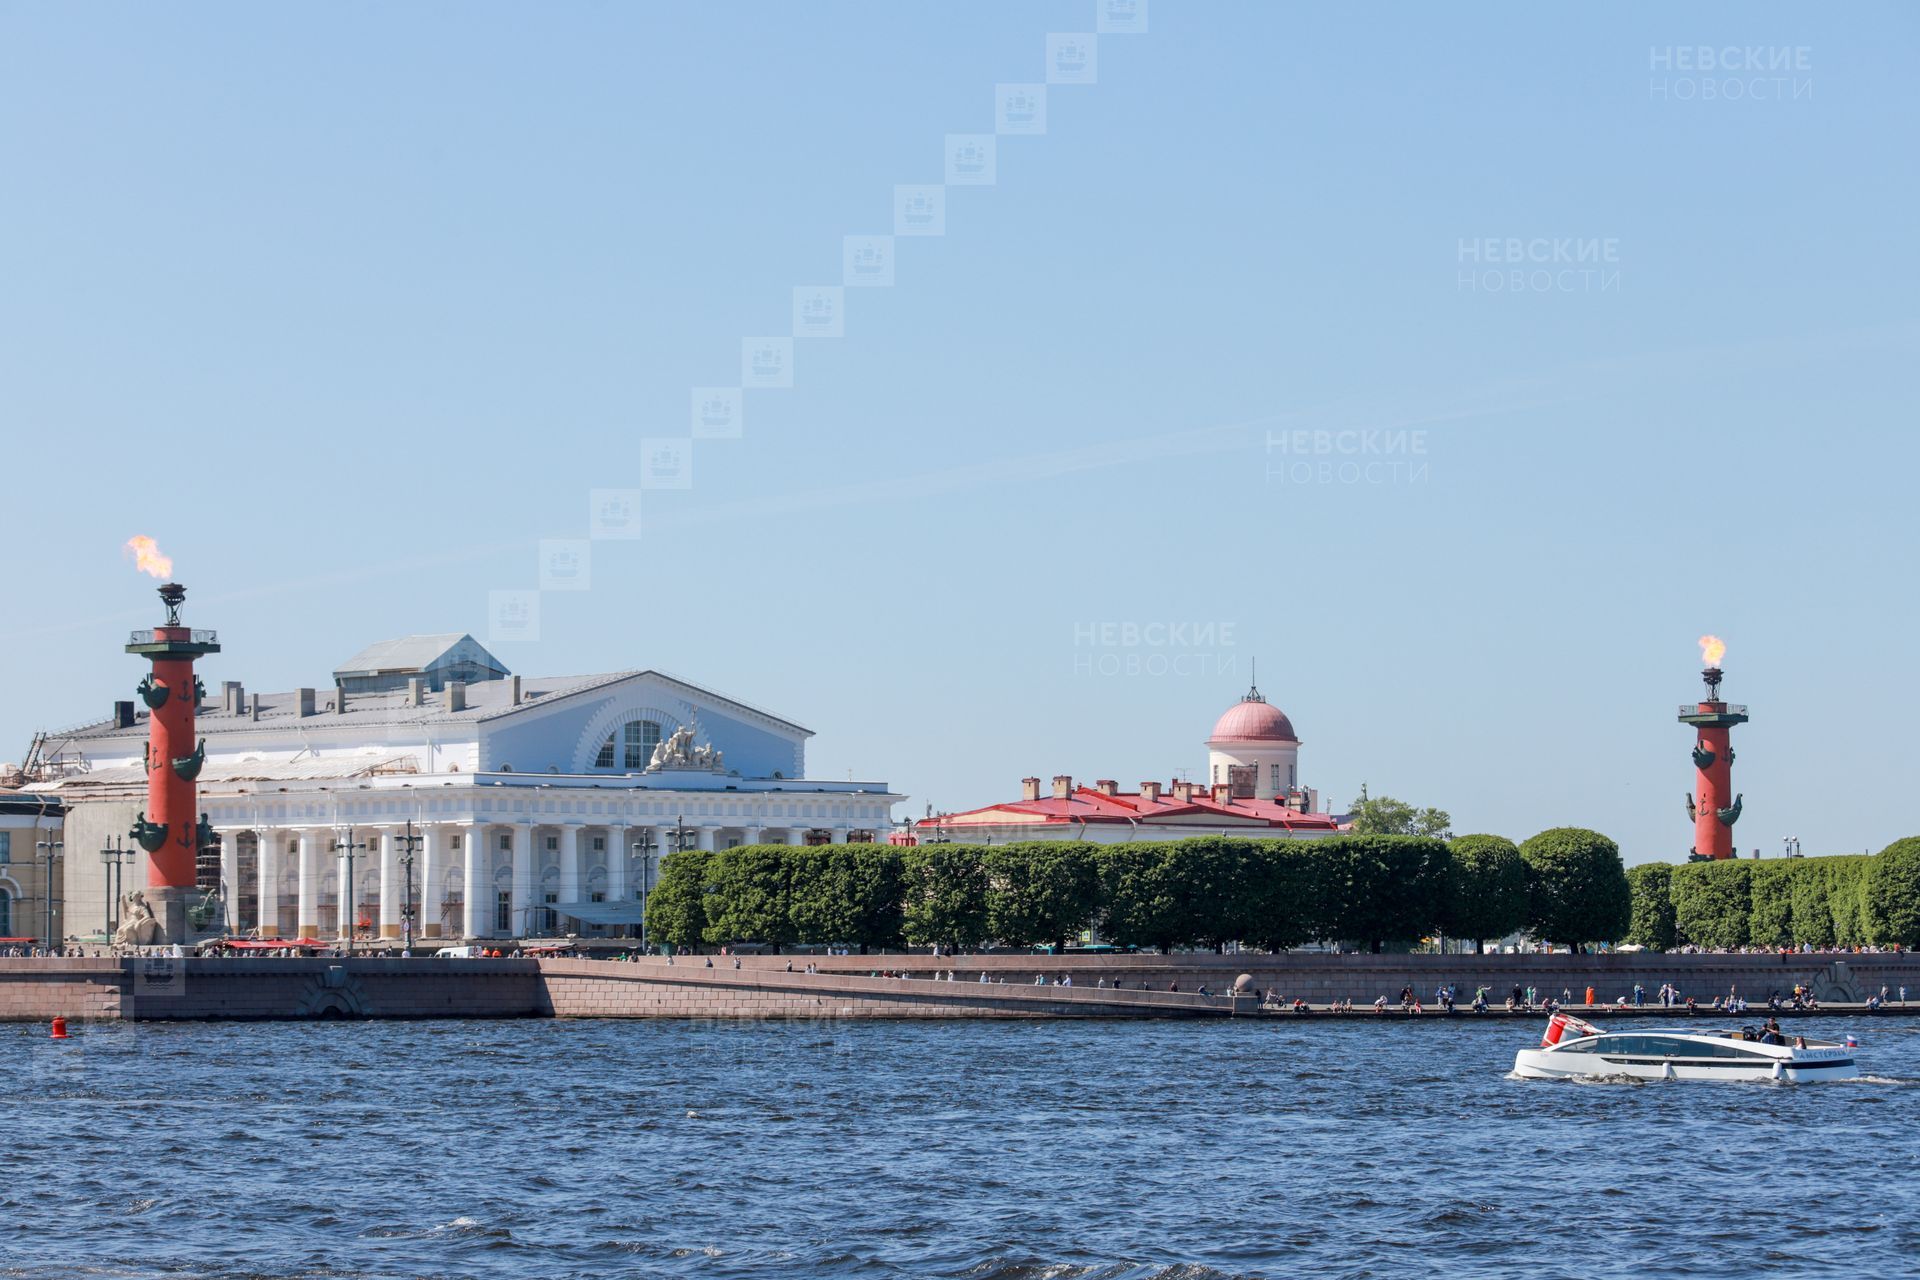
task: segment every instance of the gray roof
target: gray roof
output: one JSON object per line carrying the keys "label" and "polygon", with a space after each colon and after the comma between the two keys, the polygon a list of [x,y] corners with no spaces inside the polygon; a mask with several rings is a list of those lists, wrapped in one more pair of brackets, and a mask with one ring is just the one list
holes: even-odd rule
{"label": "gray roof", "polygon": [[353,656],[334,671],[335,676],[425,671],[462,641],[470,642],[491,660],[492,666],[504,671],[506,666],[465,633],[439,633],[408,636],[376,642]]}
{"label": "gray roof", "polygon": [[[196,732],[206,735],[245,731],[256,726],[275,728],[302,725],[323,730],[332,727],[370,728],[383,725],[462,725],[509,715],[646,674],[686,688],[695,698],[725,703],[810,736],[811,731],[781,717],[662,672],[633,670],[602,674],[519,678],[523,701],[518,707],[511,703],[513,680],[494,680],[465,684],[465,709],[449,712],[447,693],[427,694],[420,705],[409,705],[406,690],[348,694],[344,713],[336,711],[337,689],[324,687],[314,690],[314,713],[300,717],[298,691],[259,694],[260,712],[257,723],[247,707],[236,714],[226,712],[217,701],[209,701],[196,709]],[[111,718],[50,736],[49,747],[57,749],[61,742],[123,738],[144,739],[149,733],[147,709],[137,704],[136,724],[126,729],[116,728]]]}

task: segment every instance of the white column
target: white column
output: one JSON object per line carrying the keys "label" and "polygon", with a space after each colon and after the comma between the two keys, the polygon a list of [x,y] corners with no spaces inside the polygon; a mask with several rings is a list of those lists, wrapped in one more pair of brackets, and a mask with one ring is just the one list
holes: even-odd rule
{"label": "white column", "polygon": [[297,935],[302,938],[319,938],[319,881],[318,862],[322,832],[313,828],[302,828],[298,834],[298,886]]}
{"label": "white column", "polygon": [[810,828],[803,826],[794,826],[789,829],[788,843],[797,846],[804,846],[806,842],[806,836]]}
{"label": "white column", "polygon": [[278,937],[279,931],[281,856],[285,835],[284,831],[262,828],[256,831],[257,843],[256,871],[257,883],[255,928],[258,937]]}
{"label": "white column", "polygon": [[490,878],[485,876],[483,868],[487,865],[486,846],[488,827],[483,823],[474,823],[465,830],[463,842],[463,877],[465,882],[463,905],[463,933],[469,940],[490,934]]}
{"label": "white column", "polygon": [[[355,894],[349,869],[348,850],[336,848],[336,934],[341,939],[351,938],[355,922]],[[364,843],[359,833],[356,829],[347,837],[353,842]],[[359,861],[357,857],[355,861],[356,871]],[[335,844],[341,843],[336,835]]]}
{"label": "white column", "polygon": [[610,824],[607,829],[607,897],[609,902],[624,902],[629,898],[628,881],[628,869],[631,856],[631,838],[628,827]]}
{"label": "white column", "polygon": [[533,850],[534,826],[529,822],[518,822],[512,826],[512,862],[510,936],[519,937],[527,935],[534,922],[532,912],[535,885],[533,870]]}
{"label": "white column", "polygon": [[236,828],[222,828],[217,830],[221,840],[220,862],[222,926],[227,931],[237,933],[239,929],[238,904],[240,894],[239,871],[239,838],[244,830]]}
{"label": "white column", "polygon": [[716,827],[702,825],[697,828],[697,848],[704,851],[713,851],[715,847]]}
{"label": "white column", "polygon": [[[437,883],[446,854],[446,828],[441,824],[430,824],[423,827],[421,848],[416,856],[414,887],[414,937],[437,937],[442,935],[441,896]],[[402,875],[403,896],[405,892],[405,879]]]}
{"label": "white column", "polygon": [[743,828],[743,844],[748,845],[760,844],[763,836],[763,829],[757,826],[748,826]]}
{"label": "white column", "polygon": [[560,829],[560,877],[558,889],[558,900],[563,904],[578,902],[582,897],[581,856],[580,844],[581,830],[580,824],[569,823]]}
{"label": "white column", "polygon": [[377,837],[379,850],[379,937],[398,939],[401,935],[401,881],[398,860],[398,831],[390,828],[379,829]]}

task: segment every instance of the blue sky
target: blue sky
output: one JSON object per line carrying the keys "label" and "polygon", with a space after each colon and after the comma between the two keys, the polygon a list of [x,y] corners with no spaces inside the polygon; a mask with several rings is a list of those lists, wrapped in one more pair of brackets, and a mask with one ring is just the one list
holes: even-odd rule
{"label": "blue sky", "polygon": [[[1739,738],[1740,848],[1858,851],[1910,833],[1914,513],[1916,15],[1901,5],[1301,6],[1151,2],[1147,32],[1097,38],[1097,83],[1050,85],[1044,136],[998,136],[996,184],[946,189],[945,235],[898,237],[893,288],[846,290],[843,337],[798,340],[791,390],[747,390],[741,435],[692,443],[692,488],[642,493],[640,539],[590,541],[591,589],[541,592],[539,638],[494,646],[528,674],[661,666],[814,727],[813,772],[890,780],[918,812],[1010,797],[1025,773],[1136,781],[1204,767],[1203,737],[1259,660],[1261,688],[1300,728],[1303,779],[1342,803],[1365,783],[1516,838],[1565,822],[1609,831],[1633,861],[1685,856],[1689,737],[1673,713],[1697,689],[1697,635],[1727,639],[1728,695],[1754,708]],[[0,699],[0,756],[15,758],[34,729],[94,718],[135,681],[120,629],[152,620],[153,596],[118,551],[130,533],[156,536],[227,649],[209,675],[273,689],[314,682],[371,639],[413,631],[490,630],[490,593],[538,586],[540,540],[588,538],[589,491],[642,486],[642,440],[688,435],[690,387],[738,384],[742,338],[791,333],[794,287],[840,283],[843,236],[891,233],[896,184],[941,184],[947,133],[994,133],[995,84],[1044,80],[1048,34],[1091,31],[1096,0],[1032,3],[71,7],[0,2],[0,382],[16,596],[0,630],[25,678]],[[1599,257],[1592,278],[1523,260],[1520,289],[1462,243]],[[1699,47],[1788,60],[1786,70],[1697,70]]]}

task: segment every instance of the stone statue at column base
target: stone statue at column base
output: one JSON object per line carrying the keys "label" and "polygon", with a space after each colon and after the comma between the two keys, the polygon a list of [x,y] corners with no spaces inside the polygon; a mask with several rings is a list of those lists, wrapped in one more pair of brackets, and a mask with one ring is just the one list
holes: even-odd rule
{"label": "stone statue at column base", "polygon": [[164,941],[162,925],[148,904],[142,891],[135,890],[122,895],[120,902],[120,925],[112,938],[115,945],[141,946],[158,945]]}

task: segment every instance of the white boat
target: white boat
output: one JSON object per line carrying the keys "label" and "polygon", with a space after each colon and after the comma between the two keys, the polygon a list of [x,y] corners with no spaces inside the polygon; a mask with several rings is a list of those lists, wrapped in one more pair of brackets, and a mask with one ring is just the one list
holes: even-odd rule
{"label": "white boat", "polygon": [[1852,1036],[1842,1043],[1784,1035],[1775,1040],[1756,1027],[1735,1030],[1651,1029],[1609,1033],[1568,1014],[1555,1014],[1539,1048],[1517,1052],[1513,1074],[1532,1079],[1623,1076],[1647,1079],[1766,1081],[1805,1083],[1857,1077]]}

